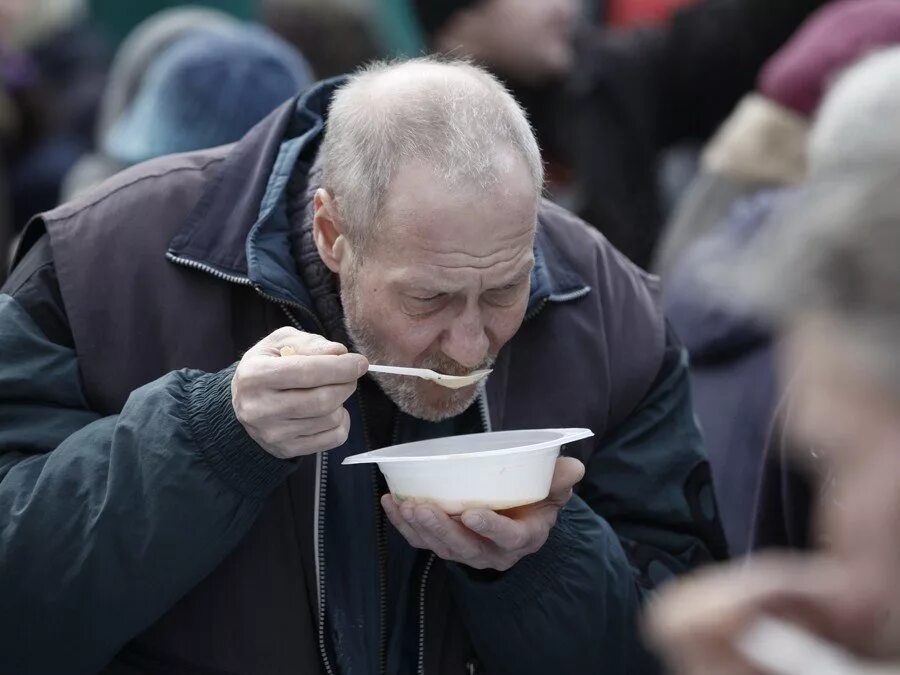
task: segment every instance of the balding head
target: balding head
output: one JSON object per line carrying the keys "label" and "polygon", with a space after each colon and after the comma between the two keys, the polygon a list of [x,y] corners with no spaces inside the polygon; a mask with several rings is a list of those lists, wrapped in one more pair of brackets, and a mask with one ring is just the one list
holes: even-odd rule
{"label": "balding head", "polygon": [[536,202],[543,187],[543,169],[538,146],[523,110],[499,81],[485,71],[466,62],[443,62],[426,57],[398,63],[376,63],[360,71],[336,92],[332,101],[322,148],[325,188],[331,193],[351,240],[364,249],[379,223],[379,218],[392,182],[401,167],[413,164],[424,165],[450,189],[467,186],[485,190],[501,189],[510,166],[509,154],[517,154],[529,169]]}

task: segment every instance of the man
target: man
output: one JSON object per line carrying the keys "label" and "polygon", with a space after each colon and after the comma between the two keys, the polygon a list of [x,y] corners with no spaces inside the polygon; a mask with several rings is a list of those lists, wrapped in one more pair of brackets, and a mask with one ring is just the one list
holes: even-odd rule
{"label": "man", "polygon": [[[785,230],[765,248],[750,285],[785,332],[782,358],[792,374],[790,432],[804,451],[798,458],[818,477],[817,521],[821,551],[802,554],[767,554],[744,565],[712,570],[666,590],[653,610],[650,626],[656,640],[678,673],[757,673],[735,646],[760,616],[775,615],[794,622],[864,657],[900,658],[900,600],[896,582],[900,567],[900,540],[895,532],[900,506],[900,380],[897,346],[900,335],[900,297],[897,259],[900,254],[900,203],[896,188],[899,173],[892,163],[864,166],[820,180],[778,220]],[[876,672],[861,663],[840,672],[853,673]]]}
{"label": "man", "polygon": [[[2,299],[2,477],[2,672],[107,672],[352,673],[645,672],[645,658],[634,627],[641,598],[659,582],[724,552],[713,492],[691,411],[683,352],[657,309],[655,282],[630,265],[599,236],[563,210],[541,201],[542,163],[523,111],[495,79],[469,64],[417,61],[371,67],[346,81],[325,82],[279,109],[234,146],[158,160],[123,173],[98,190],[37,220]],[[431,507],[397,508],[375,469],[340,466],[346,455],[398,442],[487,430],[588,425],[599,440],[572,445],[558,464],[548,500],[510,513],[468,511],[459,522]],[[487,389],[446,390],[419,380],[364,376],[368,362],[422,366],[458,374],[494,363]]]}

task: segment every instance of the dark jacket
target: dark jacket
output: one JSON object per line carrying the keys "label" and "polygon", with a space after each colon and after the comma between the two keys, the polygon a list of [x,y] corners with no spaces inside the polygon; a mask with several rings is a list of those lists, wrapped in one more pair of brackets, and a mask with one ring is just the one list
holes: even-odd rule
{"label": "dark jacket", "polygon": [[691,355],[691,379],[695,408],[704,435],[720,505],[722,519],[731,552],[736,555],[745,553],[750,545],[756,495],[761,475],[767,440],[772,427],[778,394],[777,389],[773,339],[769,330],[722,285],[718,266],[731,267],[742,262],[742,256],[764,229],[768,216],[784,195],[784,191],[769,190],[737,202],[726,219],[685,251],[683,258],[673,269],[664,294],[665,311]]}
{"label": "dark jacket", "polygon": [[[692,417],[684,359],[655,304],[655,281],[638,271],[591,229],[556,206],[542,205],[528,318],[500,355],[485,395],[464,417],[478,428],[591,427],[598,438],[566,449],[587,463],[587,475],[542,549],[505,573],[487,576],[413,552],[409,572],[386,598],[384,540],[376,471],[340,466],[343,457],[366,449],[367,421],[358,396],[350,399],[351,437],[340,449],[286,463],[267,454],[251,440],[233,414],[229,390],[233,364],[251,344],[286,322],[316,333],[323,329],[292,253],[286,187],[291,177],[304,179],[317,151],[333,83],[325,83],[273,113],[236,145],[158,160],[124,172],[85,197],[38,218],[24,244],[27,250],[0,298],[0,595],[0,673],[108,672],[113,673],[507,672],[636,673],[651,668],[637,638],[636,616],[642,596],[657,583],[725,552],[708,467]],[[447,427],[398,416],[395,440],[444,435]],[[412,641],[384,620],[387,613],[413,624]]]}

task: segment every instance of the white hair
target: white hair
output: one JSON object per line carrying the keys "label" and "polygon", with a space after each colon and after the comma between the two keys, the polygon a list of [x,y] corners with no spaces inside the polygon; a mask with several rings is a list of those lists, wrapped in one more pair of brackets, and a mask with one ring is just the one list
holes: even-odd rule
{"label": "white hair", "polygon": [[486,71],[465,61],[443,61],[433,58],[418,58],[400,62],[375,62],[356,73],[333,95],[321,152],[325,187],[332,194],[351,239],[365,247],[377,223],[390,185],[402,163],[418,160],[434,170],[449,186],[472,185],[488,190],[503,179],[499,155],[511,150],[520,154],[527,164],[533,180],[536,201],[543,190],[543,166],[535,137],[524,111],[504,86]]}
{"label": "white hair", "polygon": [[820,107],[809,141],[809,158],[810,172],[814,175],[859,167],[874,162],[893,161],[900,156],[900,84],[900,47],[893,47],[873,53],[844,72],[833,86]]}

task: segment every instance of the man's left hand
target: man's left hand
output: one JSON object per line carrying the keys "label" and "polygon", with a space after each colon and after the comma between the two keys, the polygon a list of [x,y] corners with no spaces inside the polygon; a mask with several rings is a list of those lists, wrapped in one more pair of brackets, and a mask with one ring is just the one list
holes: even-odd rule
{"label": "man's left hand", "polygon": [[573,486],[582,479],[585,469],[581,462],[573,458],[559,458],[556,464],[549,495],[544,501],[502,513],[485,509],[467,510],[457,520],[432,504],[406,500],[398,504],[390,493],[382,498],[382,505],[390,521],[413,547],[432,551],[442,559],[457,562],[476,569],[508,570],[522,558],[537,551],[543,546],[556,523],[559,511],[571,498]]}

